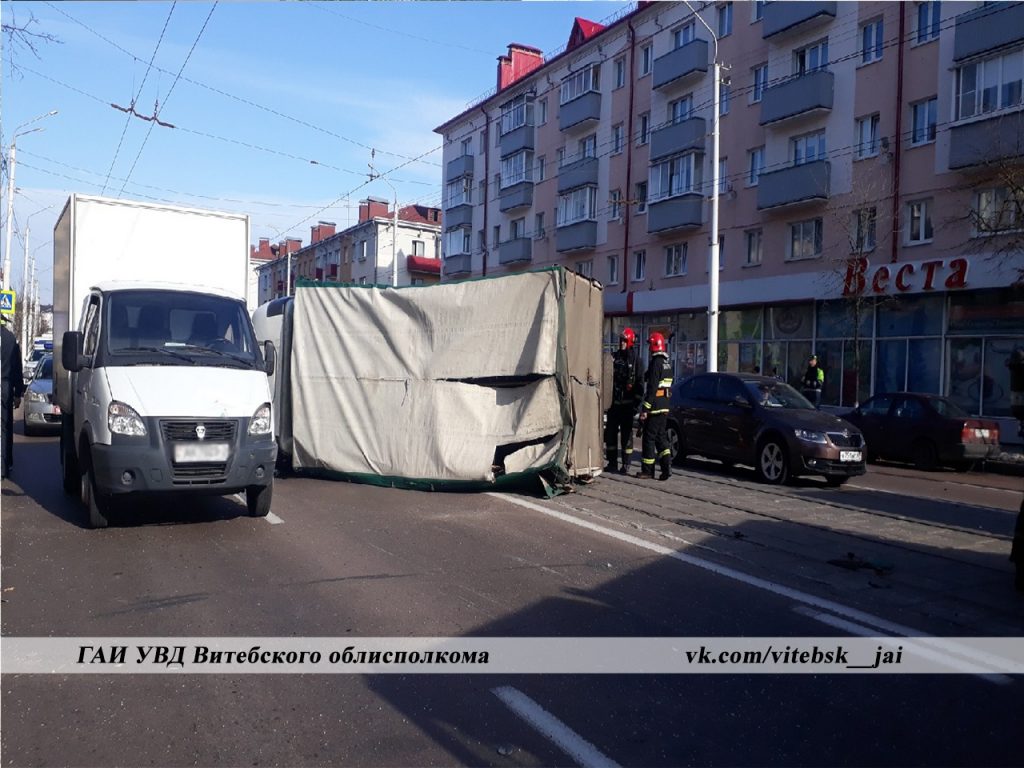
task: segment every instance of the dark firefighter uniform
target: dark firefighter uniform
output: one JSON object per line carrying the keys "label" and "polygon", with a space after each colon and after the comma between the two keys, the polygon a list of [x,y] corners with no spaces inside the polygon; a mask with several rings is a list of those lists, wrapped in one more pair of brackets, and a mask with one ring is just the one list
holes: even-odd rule
{"label": "dark firefighter uniform", "polygon": [[615,471],[620,469],[618,462],[618,451],[621,446],[622,456],[621,471],[627,471],[632,461],[633,447],[633,420],[640,404],[643,390],[643,380],[639,356],[635,347],[631,345],[613,352],[613,385],[611,405],[606,413],[606,421],[604,438],[606,451],[606,471]]}
{"label": "dark firefighter uniform", "polygon": [[2,442],[2,478],[9,475],[13,462],[13,410],[18,406],[25,389],[22,373],[22,361],[20,347],[15,336],[6,326],[7,319],[5,316],[0,323],[0,379],[0,397],[2,409]]}
{"label": "dark firefighter uniform", "polygon": [[660,464],[661,469],[660,480],[666,480],[671,474],[671,451],[668,440],[667,425],[672,382],[672,376],[663,338],[651,342],[651,358],[647,372],[645,393],[641,412],[644,423],[642,445],[642,468],[640,476],[654,478],[655,464]]}

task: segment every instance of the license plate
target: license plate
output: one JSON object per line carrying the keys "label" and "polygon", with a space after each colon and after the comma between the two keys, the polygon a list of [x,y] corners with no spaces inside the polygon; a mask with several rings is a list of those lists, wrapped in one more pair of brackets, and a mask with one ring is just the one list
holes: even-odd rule
{"label": "license plate", "polygon": [[205,443],[196,442],[192,443],[179,443],[174,445],[174,461],[178,463],[199,462],[222,462],[227,460],[229,456],[229,445],[225,443]]}
{"label": "license plate", "polygon": [[862,451],[840,451],[840,462],[860,462],[862,459]]}

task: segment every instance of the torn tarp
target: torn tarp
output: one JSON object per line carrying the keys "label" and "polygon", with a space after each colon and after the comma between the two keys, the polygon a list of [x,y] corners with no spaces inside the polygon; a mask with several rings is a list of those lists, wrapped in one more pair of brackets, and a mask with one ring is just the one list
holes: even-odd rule
{"label": "torn tarp", "polygon": [[603,464],[601,370],[602,295],[599,285],[560,268],[428,287],[390,288],[300,283],[295,298],[290,364],[292,468],[365,481],[421,487],[473,487],[540,473],[557,482],[598,473]]}

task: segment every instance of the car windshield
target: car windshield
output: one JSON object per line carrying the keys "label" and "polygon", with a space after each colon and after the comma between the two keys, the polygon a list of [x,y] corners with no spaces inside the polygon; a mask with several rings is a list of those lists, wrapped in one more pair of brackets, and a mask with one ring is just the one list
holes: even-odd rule
{"label": "car windshield", "polygon": [[43,358],[46,353],[45,349],[34,349],[31,354],[30,362],[37,362]]}
{"label": "car windshield", "polygon": [[792,387],[784,382],[770,381],[748,381],[744,383],[748,391],[761,406],[771,408],[781,408],[803,410],[815,410],[814,406],[802,395]]}
{"label": "car windshield", "polygon": [[957,418],[968,417],[969,415],[964,409],[955,403],[945,398],[936,397],[927,399],[929,403],[940,416],[950,418]]}
{"label": "car windshield", "polygon": [[244,305],[240,301],[206,294],[171,291],[138,291],[113,292],[107,297],[105,314],[107,350],[122,364],[160,364],[173,365],[190,364],[240,366],[252,366],[258,362],[257,346]]}
{"label": "car windshield", "polygon": [[36,376],[37,379],[53,379],[52,364],[52,357],[46,357],[37,369]]}

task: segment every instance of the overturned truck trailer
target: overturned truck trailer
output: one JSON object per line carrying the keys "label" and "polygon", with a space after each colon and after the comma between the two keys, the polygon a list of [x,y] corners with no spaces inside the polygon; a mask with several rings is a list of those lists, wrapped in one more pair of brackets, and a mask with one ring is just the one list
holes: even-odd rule
{"label": "overturned truck trailer", "polygon": [[550,488],[599,474],[603,465],[602,424],[602,290],[598,284],[560,268],[425,287],[393,288],[300,283],[293,301],[272,302],[256,311],[256,332],[281,347],[282,362],[274,390],[281,452],[294,471],[370,483],[416,488],[481,488],[539,478]]}

